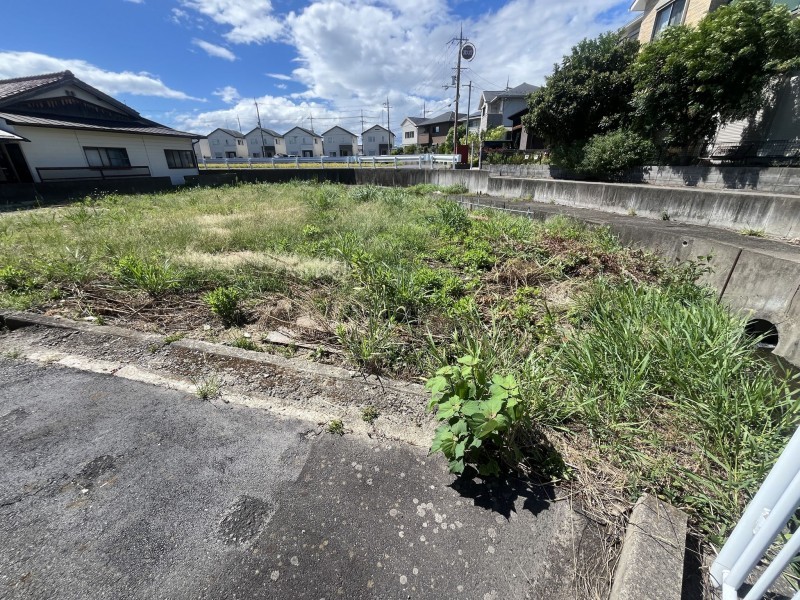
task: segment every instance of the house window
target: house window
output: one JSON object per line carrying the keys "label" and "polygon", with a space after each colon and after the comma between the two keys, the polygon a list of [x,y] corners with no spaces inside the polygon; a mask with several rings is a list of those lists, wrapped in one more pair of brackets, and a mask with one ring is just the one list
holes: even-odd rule
{"label": "house window", "polygon": [[376,141],[375,136],[368,136],[368,142],[374,142]]}
{"label": "house window", "polygon": [[126,148],[113,148],[83,147],[89,166],[96,167],[131,167]]}
{"label": "house window", "polygon": [[168,166],[171,169],[180,169],[195,168],[196,166],[194,153],[188,150],[174,150],[164,149],[165,155]]}
{"label": "house window", "polygon": [[676,0],[657,12],[652,37],[652,39],[656,39],[661,33],[667,27],[681,24],[685,8],[686,0]]}
{"label": "house window", "polygon": [[413,139],[415,136],[415,132],[413,131],[406,131],[404,137],[407,139]]}
{"label": "house window", "polygon": [[319,140],[316,138],[314,138],[314,143],[315,145],[318,144]]}
{"label": "house window", "polygon": [[436,126],[433,128],[434,132],[435,133],[440,133],[440,126]]}
{"label": "house window", "polygon": [[244,144],[243,140],[237,140],[237,145],[242,145]]}
{"label": "house window", "polygon": [[279,143],[279,142],[278,138],[275,138],[275,145],[278,145]]}

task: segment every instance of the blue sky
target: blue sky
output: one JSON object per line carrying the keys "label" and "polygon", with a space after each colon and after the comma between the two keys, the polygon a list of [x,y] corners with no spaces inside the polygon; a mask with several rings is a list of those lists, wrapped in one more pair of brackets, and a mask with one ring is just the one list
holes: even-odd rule
{"label": "blue sky", "polygon": [[0,79],[70,69],[80,78],[122,100],[151,119],[202,135],[219,126],[250,130],[256,123],[255,99],[259,104],[263,126],[283,132],[295,125],[312,126],[318,133],[338,124],[360,134],[362,111],[365,127],[387,121],[383,105],[389,98],[391,126],[397,132],[404,116],[429,115],[452,109],[453,89],[445,90],[455,63],[455,49],[447,44],[463,23],[464,33],[477,47],[476,56],[463,75],[464,83],[473,80],[473,111],[483,90],[528,83],[541,84],[555,62],[579,40],[622,25],[631,18],[628,0],[234,0],[33,0],[12,3],[4,9],[4,32],[0,42]]}

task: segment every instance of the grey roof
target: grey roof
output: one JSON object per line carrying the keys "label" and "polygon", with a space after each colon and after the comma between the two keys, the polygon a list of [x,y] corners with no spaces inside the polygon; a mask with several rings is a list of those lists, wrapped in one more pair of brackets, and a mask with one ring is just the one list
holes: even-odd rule
{"label": "grey roof", "polygon": [[224,128],[217,128],[207,135],[210,135],[217,131],[221,131],[233,137],[238,138],[242,138],[246,137],[240,132],[235,130]]}
{"label": "grey roof", "polygon": [[72,129],[93,130],[122,133],[156,135],[188,138],[200,138],[205,136],[175,130],[165,126],[143,120],[139,125],[135,123],[130,126],[124,125],[113,125],[66,118],[55,119],[30,116],[4,112],[0,112],[0,117],[10,124]]}
{"label": "grey roof", "polygon": [[[283,136],[273,130],[266,128],[261,127],[261,131],[267,134],[272,137],[275,137],[282,138]],[[247,133],[244,137],[248,136],[259,129],[260,128],[256,127],[254,129]]]}
{"label": "grey roof", "polygon": [[531,93],[537,91],[539,87],[527,83],[523,83],[515,87],[504,90],[495,91],[491,90],[485,90],[481,96],[490,102],[499,97],[517,97],[526,96]]}
{"label": "grey roof", "polygon": [[408,116],[403,120],[410,120],[414,125],[418,125],[427,120],[425,117],[412,117]]}
{"label": "grey roof", "polygon": [[372,130],[376,128],[376,127],[382,129],[382,130],[387,132],[394,136],[395,134],[386,128],[379,124],[375,124],[362,132],[362,134]]}
{"label": "grey roof", "polygon": [[[78,79],[69,71],[1,80],[0,81],[0,117],[12,124],[34,126],[89,130],[108,131],[112,132],[198,138],[205,137],[195,134],[178,131],[142,117],[138,112],[119,101]],[[69,85],[78,87],[119,110],[121,114],[118,120],[115,116],[112,120],[92,118],[81,118],[54,114],[46,116],[33,116],[25,109],[17,104],[48,90],[59,87]]]}
{"label": "grey roof", "polygon": [[295,129],[298,129],[309,135],[315,137],[320,138],[322,137],[318,134],[309,130],[299,126],[295,126],[286,132],[283,137],[284,137],[290,132]]}
{"label": "grey roof", "polygon": [[323,136],[325,135],[334,129],[340,129],[348,134],[353,136],[358,137],[357,134],[354,133],[338,125],[336,125],[321,134]]}
{"label": "grey roof", "polygon": [[16,97],[26,93],[62,80],[67,72],[63,72],[1,80],[0,81],[0,100]]}
{"label": "grey roof", "polygon": [[[418,126],[422,126],[441,123],[453,122],[455,115],[455,111],[449,111],[428,119],[417,124]],[[467,115],[464,113],[459,113],[459,120],[463,119]]]}
{"label": "grey roof", "polygon": [[130,107],[95,88],[76,78],[72,72],[68,70],[62,72],[16,78],[12,79],[0,80],[0,107],[7,107],[12,104],[22,101],[41,92],[67,84],[74,85],[94,95],[103,101],[113,106],[122,112],[134,118],[140,118],[140,114]]}

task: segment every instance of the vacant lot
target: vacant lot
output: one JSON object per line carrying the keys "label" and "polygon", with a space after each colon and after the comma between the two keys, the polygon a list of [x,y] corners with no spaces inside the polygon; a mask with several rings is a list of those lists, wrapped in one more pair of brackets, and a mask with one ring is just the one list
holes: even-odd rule
{"label": "vacant lot", "polygon": [[[253,349],[306,354],[313,360],[348,363],[356,370],[405,378],[429,378],[442,368],[458,364],[467,376],[445,370],[440,388],[457,400],[447,405],[444,435],[437,440],[455,468],[492,457],[541,476],[572,480],[587,498],[628,500],[643,490],[653,491],[691,512],[698,527],[715,539],[724,534],[797,422],[799,408],[787,375],[777,374],[754,353],[754,341],[744,337],[742,319],[729,313],[695,282],[704,265],[666,268],[653,256],[623,248],[606,229],[591,230],[564,218],[542,223],[488,213],[468,214],[434,188],[391,189],[296,183],[188,190],[151,196],[108,196],[69,206],[0,215],[0,305],[163,332],[166,342],[184,334]],[[477,421],[468,401],[496,374],[499,387],[519,395],[520,407],[491,411],[475,430],[492,444],[463,446]]]}

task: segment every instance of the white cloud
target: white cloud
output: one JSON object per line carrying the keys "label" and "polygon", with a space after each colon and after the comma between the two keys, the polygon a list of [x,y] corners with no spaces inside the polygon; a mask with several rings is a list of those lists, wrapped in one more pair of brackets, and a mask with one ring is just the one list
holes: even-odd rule
{"label": "white cloud", "polygon": [[287,89],[287,86],[288,85],[280,83],[282,84],[276,84],[275,86],[276,88],[284,90]]}
{"label": "white cloud", "polygon": [[272,4],[270,0],[181,0],[181,5],[187,8],[192,9],[211,19],[215,22],[230,28],[224,35],[228,42],[236,44],[262,43],[266,41],[277,39],[281,33],[282,27],[280,20],[273,15]]}
{"label": "white cloud", "polygon": [[238,58],[234,53],[225,47],[213,44],[204,40],[196,38],[192,40],[192,44],[202,49],[210,56],[225,59],[223,60],[234,61]]}
{"label": "white cloud", "polygon": [[266,73],[267,76],[276,79],[284,81],[291,81],[292,77],[284,74],[276,73]]}
{"label": "white cloud", "polygon": [[220,97],[224,103],[229,104],[234,104],[240,100],[241,96],[236,88],[231,86],[224,86],[226,87],[217,90],[213,92],[213,95]]}
{"label": "white cloud", "polygon": [[[392,127],[397,130],[404,116],[422,115],[423,102],[427,102],[428,116],[452,108],[453,89],[444,91],[441,86],[450,84],[456,61],[456,49],[446,45],[458,32],[459,18],[452,13],[458,6],[451,0],[316,0],[303,9],[287,15],[287,38],[297,49],[299,66],[293,71],[293,79],[308,87],[295,98],[322,98],[330,100],[334,106],[358,105],[373,106],[378,112],[387,95],[392,106]],[[605,22],[605,12],[624,5],[624,0],[558,0],[510,0],[487,5],[500,6],[471,20],[463,19],[464,34],[477,46],[477,57],[464,73],[464,84],[474,79],[472,110],[476,110],[481,90],[527,82],[540,86],[556,61],[583,37],[591,37],[622,24],[627,16],[623,12],[616,23]],[[466,90],[462,90],[460,111],[467,112]]]}
{"label": "white cloud", "polygon": [[71,70],[78,78],[111,95],[125,93],[135,95],[160,97],[177,100],[189,100],[204,101],[180,91],[169,88],[155,75],[145,72],[133,72],[127,71],[119,72],[107,71],[83,60],[75,59],[63,59],[32,52],[0,52],[0,79]]}

